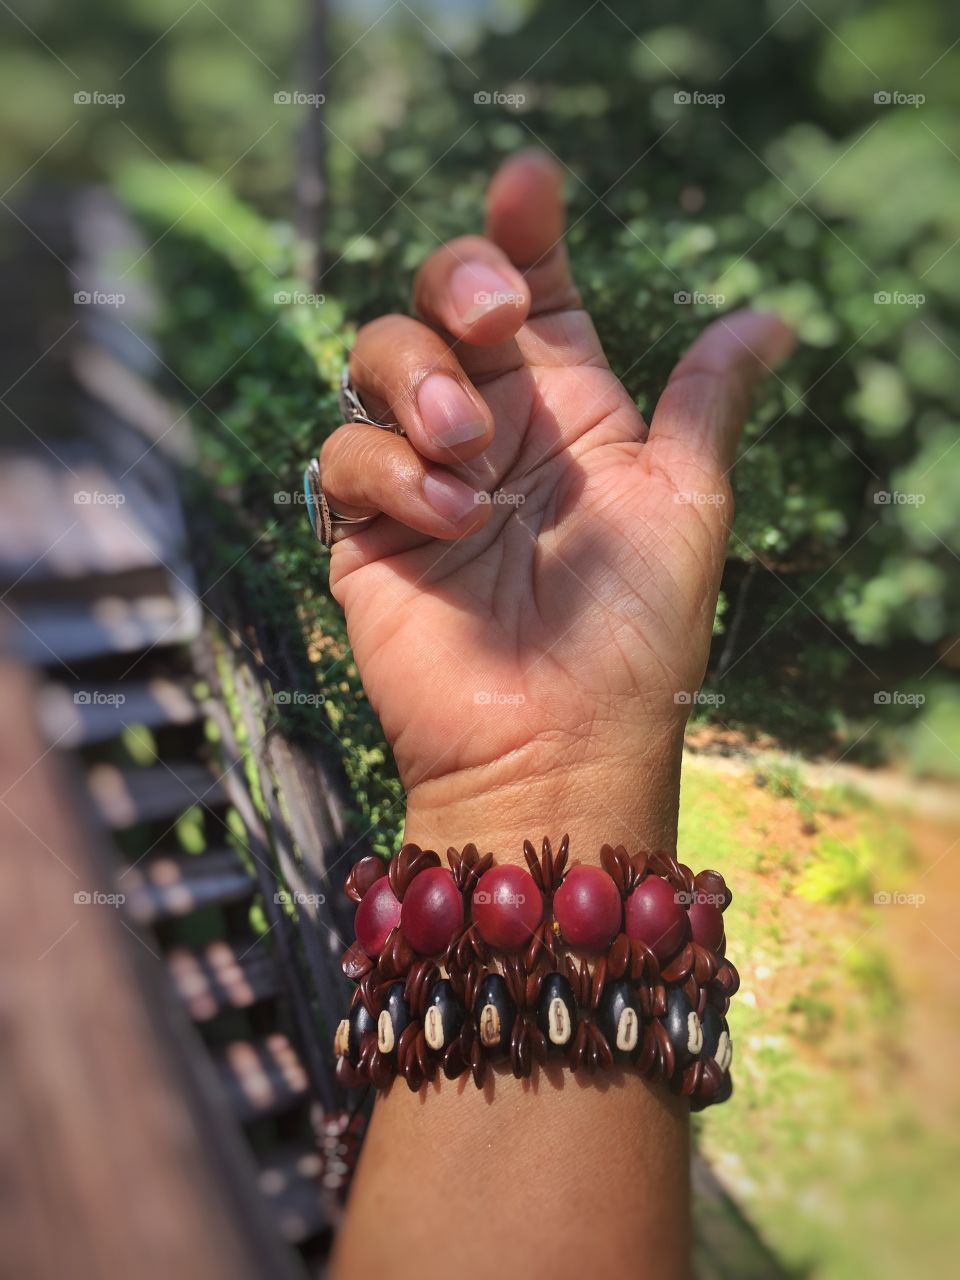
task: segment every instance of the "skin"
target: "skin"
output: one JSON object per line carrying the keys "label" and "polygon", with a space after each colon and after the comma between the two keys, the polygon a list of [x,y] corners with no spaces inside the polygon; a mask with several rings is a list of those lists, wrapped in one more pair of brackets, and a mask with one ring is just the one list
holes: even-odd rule
{"label": "skin", "polygon": [[[560,172],[546,156],[524,152],[501,167],[488,190],[486,237],[464,237],[440,248],[419,268],[413,293],[418,319],[387,315],[362,329],[350,361],[351,378],[371,412],[402,425],[405,437],[354,424],[335,431],[320,453],[324,489],[336,513],[379,517],[332,549],[331,587],[345,611],[354,656],[407,788],[406,839],[440,850],[473,840],[503,861],[522,861],[521,840],[570,833],[574,860],[596,863],[601,843],[674,848],[683,725],[704,673],[732,509],[728,476],[754,381],[789,352],[793,337],[776,318],[745,311],[724,317],[706,329],[674,370],[648,426],[607,362],[571,277],[564,247]],[[480,1092],[461,1081],[436,1083],[415,1096],[400,1086],[377,1103],[334,1259],[337,1277],[485,1276],[504,1267],[528,1276],[684,1277],[688,1271],[689,1162],[687,1105],[629,1074],[583,1084],[566,1073],[551,1073],[531,1082],[500,1074]]]}

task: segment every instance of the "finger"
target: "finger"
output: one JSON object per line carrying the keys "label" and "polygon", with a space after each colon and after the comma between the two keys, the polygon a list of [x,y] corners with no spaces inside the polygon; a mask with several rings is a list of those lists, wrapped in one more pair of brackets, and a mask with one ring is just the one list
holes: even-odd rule
{"label": "finger", "polygon": [[530,315],[580,306],[580,298],[571,278],[566,249],[563,239],[565,222],[563,195],[563,174],[560,166],[542,151],[526,151],[503,163],[488,187],[486,228],[488,237],[503,250],[510,262],[523,273],[531,292]]}
{"label": "finger", "polygon": [[494,426],[491,411],[442,337],[422,323],[405,316],[391,315],[377,319],[361,329],[349,360],[350,377],[371,415],[397,420],[418,452],[435,461],[449,463],[475,457],[492,441]]}
{"label": "finger", "polygon": [[320,454],[321,486],[334,513],[352,517],[382,513],[417,531],[440,539],[455,539],[476,531],[486,522],[491,505],[476,491],[444,468],[428,465],[407,440],[375,427],[358,424],[342,425],[325,441]]}
{"label": "finger", "polygon": [[676,366],[659,401],[651,423],[648,446],[670,451],[679,446],[688,458],[691,454],[703,464],[725,474],[731,468],[754,386],[761,376],[772,371],[796,345],[792,331],[774,315],[745,310],[715,320],[696,340]]}
{"label": "finger", "polygon": [[415,277],[413,298],[416,311],[429,324],[440,327],[455,338],[476,346],[492,346],[508,341],[522,325],[529,311],[530,291],[522,276],[503,252],[488,240],[475,236],[464,236],[449,242],[431,254],[419,268]]}

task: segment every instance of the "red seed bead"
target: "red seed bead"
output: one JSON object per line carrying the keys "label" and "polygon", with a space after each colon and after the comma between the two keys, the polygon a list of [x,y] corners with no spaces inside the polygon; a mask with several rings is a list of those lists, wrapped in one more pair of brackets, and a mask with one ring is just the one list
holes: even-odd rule
{"label": "red seed bead", "polygon": [[365,893],[357,909],[355,920],[355,929],[357,940],[367,956],[376,957],[381,952],[391,931],[401,922],[401,904],[394,894],[388,878],[383,877],[376,880]]}
{"label": "red seed bead", "polygon": [[699,901],[695,898],[688,911],[688,916],[693,940],[711,951],[716,951],[722,942],[724,934],[724,926],[722,913],[716,905],[705,901]]}
{"label": "red seed bead", "polygon": [[507,950],[516,950],[528,944],[532,934],[542,919],[543,909],[542,895],[529,872],[517,866],[505,865],[491,868],[481,876],[473,895],[472,914],[481,938],[491,946]]}
{"label": "red seed bead", "polygon": [[622,904],[620,894],[611,876],[599,867],[579,865],[572,868],[564,878],[554,896],[553,909],[565,943],[575,949],[588,952],[598,952],[605,949],[620,930],[622,918]]}
{"label": "red seed bead", "polygon": [[401,913],[401,925],[405,936],[415,951],[423,955],[435,955],[444,951],[463,923],[464,913],[463,899],[450,872],[442,867],[427,868],[414,877],[404,894]]}
{"label": "red seed bead", "polygon": [[625,905],[625,930],[629,937],[642,940],[652,949],[659,960],[666,960],[686,941],[689,930],[687,911],[673,888],[659,876],[652,874],[647,876],[628,898]]}

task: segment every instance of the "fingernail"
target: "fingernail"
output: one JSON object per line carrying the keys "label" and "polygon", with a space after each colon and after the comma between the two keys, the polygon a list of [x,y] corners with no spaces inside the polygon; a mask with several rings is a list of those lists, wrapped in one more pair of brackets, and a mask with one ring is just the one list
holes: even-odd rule
{"label": "fingernail", "polygon": [[459,524],[475,511],[478,501],[476,491],[460,480],[450,475],[429,471],[424,478],[422,488],[425,499],[434,510],[445,519],[455,524]]}
{"label": "fingernail", "polygon": [[443,374],[431,374],[422,383],[417,394],[417,406],[427,431],[438,446],[453,447],[476,439],[484,435],[487,429],[473,402],[458,382],[451,377]]}
{"label": "fingernail", "polygon": [[470,324],[489,312],[506,305],[519,306],[524,299],[522,294],[518,294],[515,285],[485,264],[467,263],[456,267],[450,278],[450,291],[454,306],[461,320],[465,323]]}

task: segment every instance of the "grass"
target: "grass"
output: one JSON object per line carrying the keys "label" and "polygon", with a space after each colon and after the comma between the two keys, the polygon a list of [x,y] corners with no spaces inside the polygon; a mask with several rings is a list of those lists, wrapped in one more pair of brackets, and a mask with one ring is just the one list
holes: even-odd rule
{"label": "grass", "polygon": [[[920,872],[903,824],[861,798],[836,789],[821,795],[805,787],[798,770],[759,789],[746,778],[724,777],[701,763],[691,763],[684,774],[679,848],[686,862],[722,867],[736,895],[728,916],[732,956],[744,982],[731,1011],[736,1088],[733,1101],[697,1119],[697,1142],[727,1187],[785,1267],[824,1280],[930,1274],[948,1258],[954,1230],[944,1196],[937,1191],[957,1157],[955,1127],[943,1121],[958,1100],[949,1065],[943,1065],[944,1110],[924,1115],[902,1016],[904,1003],[918,997],[909,973],[892,961],[906,916],[874,905],[873,892],[907,886]],[[805,834],[811,811],[820,835]]]}

